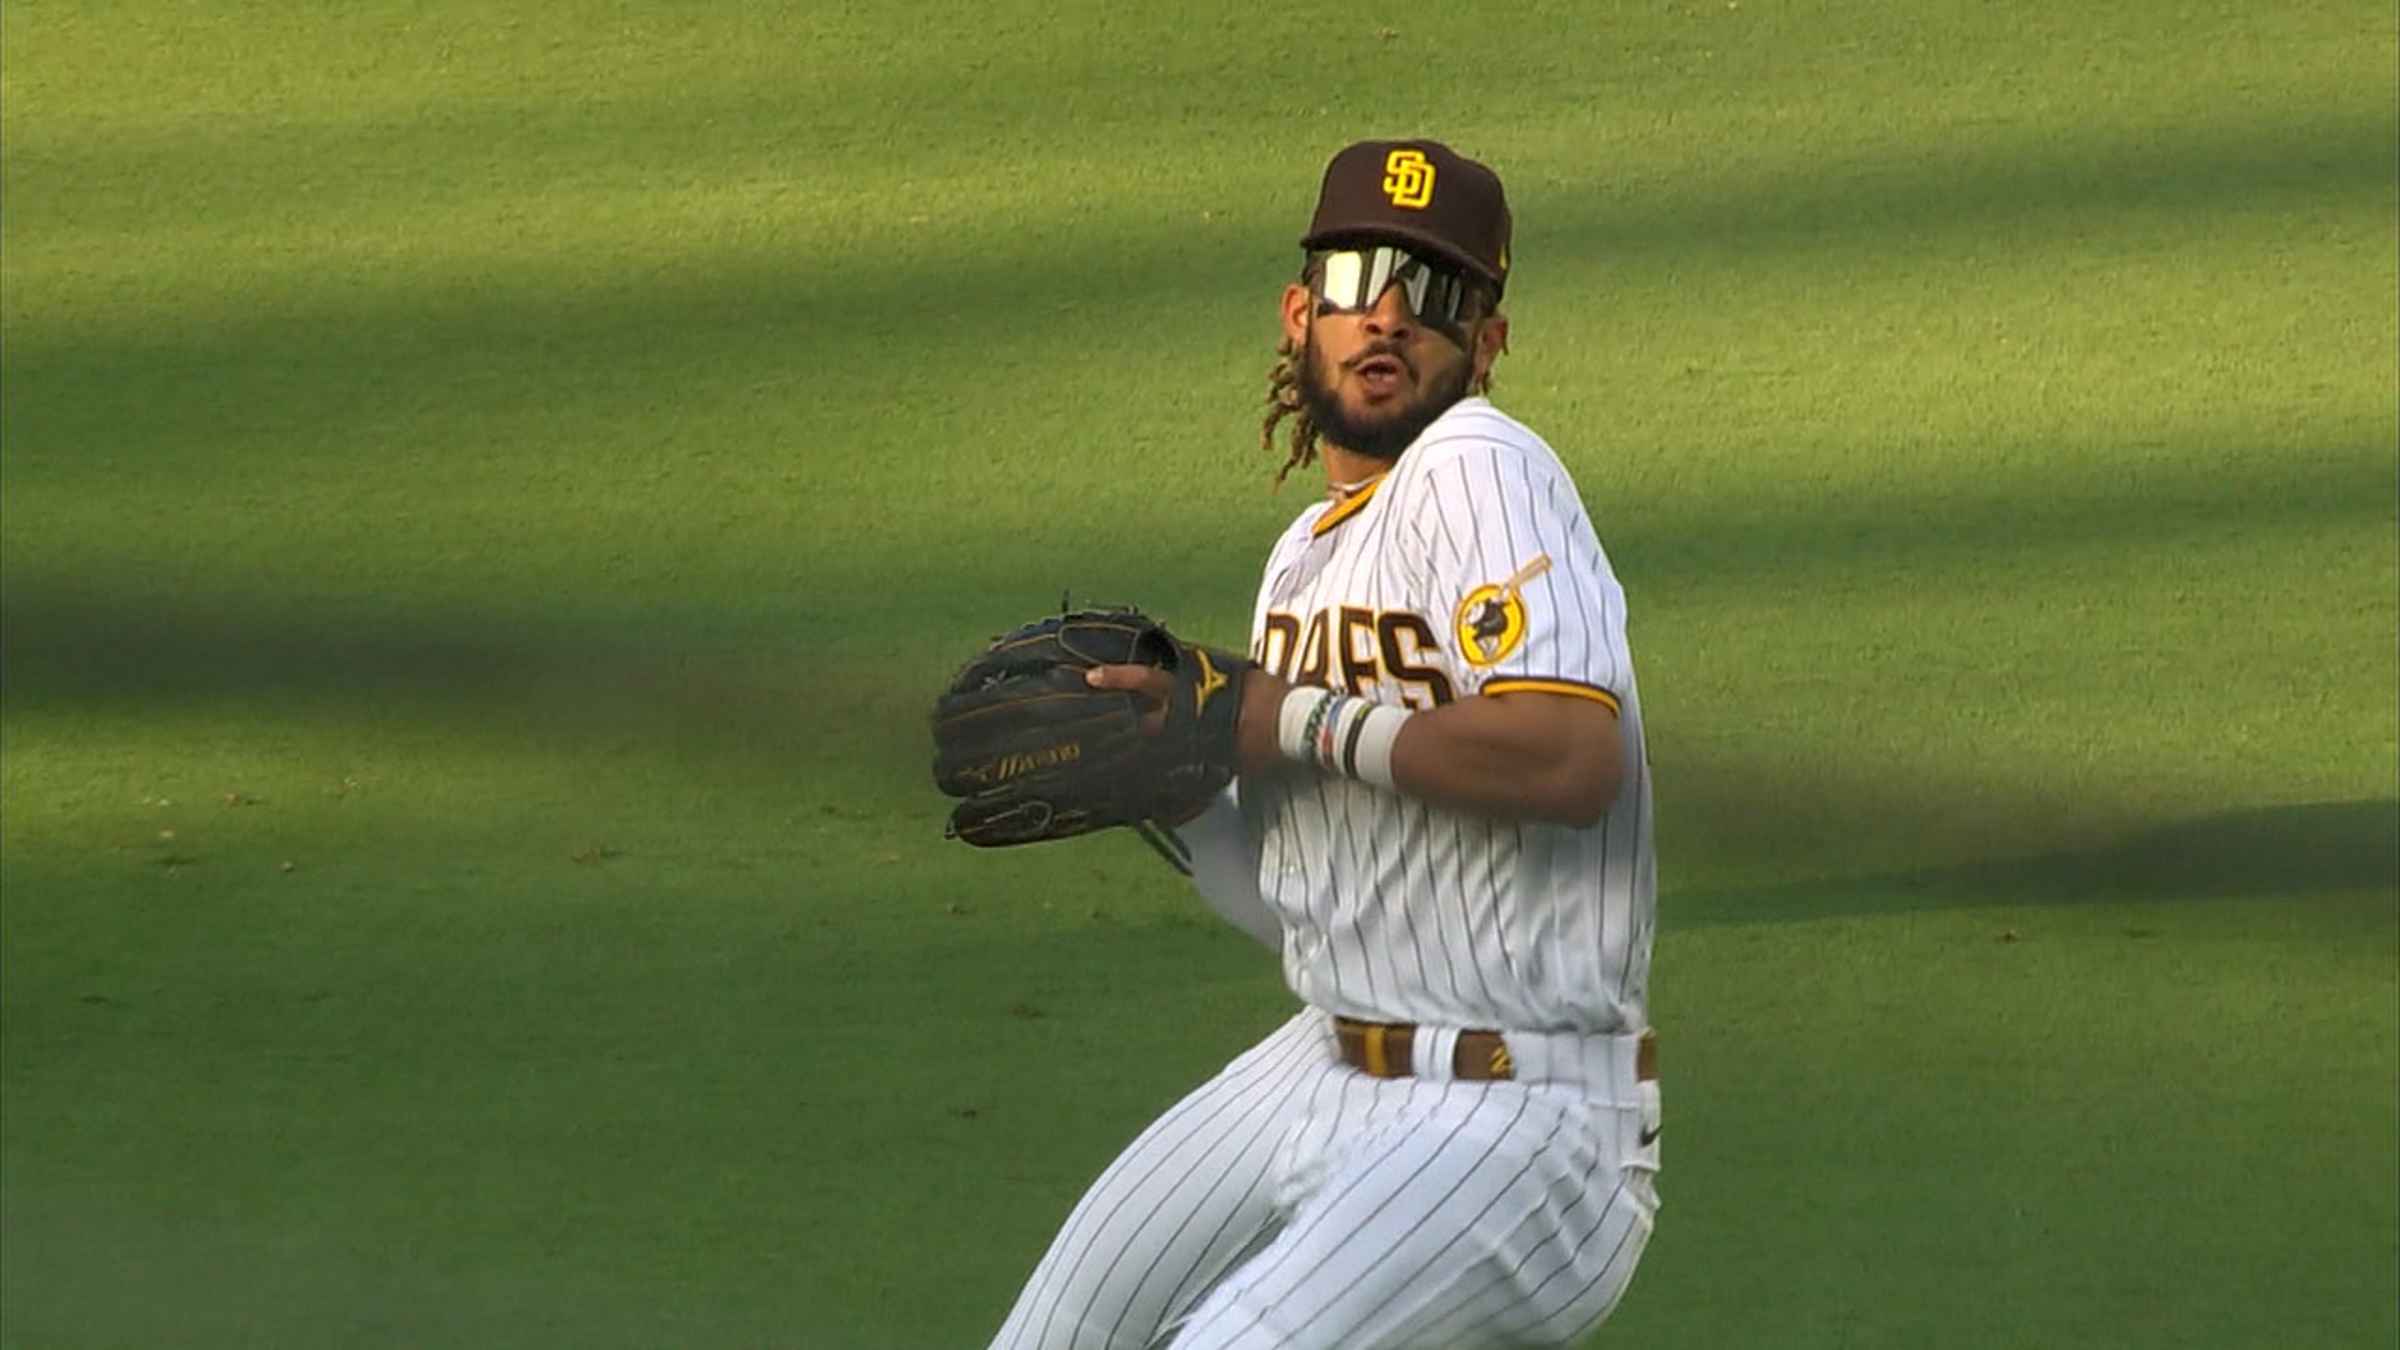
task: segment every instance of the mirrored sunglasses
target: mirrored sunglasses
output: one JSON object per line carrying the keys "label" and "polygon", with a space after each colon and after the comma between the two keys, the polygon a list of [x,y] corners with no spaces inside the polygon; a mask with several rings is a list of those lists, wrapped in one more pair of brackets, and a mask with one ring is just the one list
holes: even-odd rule
{"label": "mirrored sunglasses", "polygon": [[1309,254],[1306,272],[1323,313],[1356,313],[1372,308],[1389,288],[1399,287],[1409,311],[1421,321],[1455,334],[1477,283],[1471,275],[1444,260],[1428,257],[1394,245],[1316,251]]}

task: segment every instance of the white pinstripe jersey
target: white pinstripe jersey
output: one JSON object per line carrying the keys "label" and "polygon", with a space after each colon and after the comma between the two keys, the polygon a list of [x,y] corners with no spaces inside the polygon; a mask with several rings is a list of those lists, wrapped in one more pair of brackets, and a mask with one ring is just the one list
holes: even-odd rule
{"label": "white pinstripe jersey", "polygon": [[1308,1004],[1351,1017],[1458,1027],[1619,1032],[1645,1028],[1648,967],[1656,907],[1650,783],[1622,592],[1566,468],[1539,436],[1477,396],[1442,413],[1373,487],[1302,512],[1270,555],[1254,616],[1252,656],[1284,678],[1421,709],[1460,698],[1525,689],[1583,695],[1618,709],[1625,755],[1621,792],[1604,820],[1589,828],[1500,821],[1437,807],[1356,781],[1298,772],[1243,787],[1242,805],[1260,842],[1259,891],[1282,921],[1285,978]]}

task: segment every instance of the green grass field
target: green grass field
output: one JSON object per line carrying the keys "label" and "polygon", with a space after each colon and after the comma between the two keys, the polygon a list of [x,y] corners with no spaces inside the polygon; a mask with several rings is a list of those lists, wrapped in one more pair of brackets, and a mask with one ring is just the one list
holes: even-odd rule
{"label": "green grass field", "polygon": [[990,857],[941,842],[922,717],[932,689],[979,639],[1059,598],[1134,599],[1204,639],[1239,641],[1264,550],[1310,488],[1271,493],[1255,430],[1281,287],[1325,157],[1358,136],[1434,134],[1502,169],[1517,211],[1514,341],[1497,393],[1567,455],[1628,588],[1659,785],[1663,928],[1655,974],[1670,1115],[1661,1229],[1602,1345],[1662,1347],[2375,1347],[2400,1340],[2400,26],[2389,4],[1535,3],[1490,13],[989,3],[972,12],[892,5],[16,0],[0,12],[0,1051],[0,1342],[8,1346],[962,1346],[982,1344],[1079,1189],[1146,1119],[1288,1012],[1276,971],[1123,837]]}

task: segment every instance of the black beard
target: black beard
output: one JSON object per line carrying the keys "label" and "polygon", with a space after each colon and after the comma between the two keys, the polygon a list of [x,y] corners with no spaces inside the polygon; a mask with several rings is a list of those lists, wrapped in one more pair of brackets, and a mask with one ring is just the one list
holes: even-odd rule
{"label": "black beard", "polygon": [[[1304,408],[1321,437],[1339,447],[1367,457],[1388,462],[1396,460],[1429,424],[1468,393],[1470,369],[1463,363],[1447,376],[1438,377],[1417,399],[1371,420],[1351,417],[1319,372],[1317,356],[1312,344],[1299,364],[1299,392]],[[1359,359],[1376,353],[1372,348]]]}

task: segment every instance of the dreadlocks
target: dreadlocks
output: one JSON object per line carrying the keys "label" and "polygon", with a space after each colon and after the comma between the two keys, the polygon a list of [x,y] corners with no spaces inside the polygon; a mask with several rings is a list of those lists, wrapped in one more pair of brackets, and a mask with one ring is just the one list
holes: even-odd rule
{"label": "dreadlocks", "polygon": [[1315,458],[1318,429],[1303,403],[1299,387],[1301,363],[1307,358],[1307,349],[1286,338],[1278,342],[1276,363],[1270,371],[1266,398],[1267,412],[1261,427],[1261,448],[1271,452],[1278,425],[1290,417],[1290,452],[1273,480],[1278,489],[1292,470],[1309,464]]}

